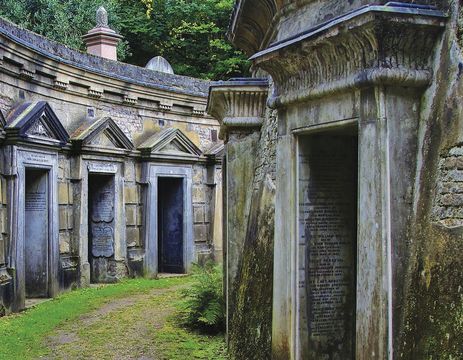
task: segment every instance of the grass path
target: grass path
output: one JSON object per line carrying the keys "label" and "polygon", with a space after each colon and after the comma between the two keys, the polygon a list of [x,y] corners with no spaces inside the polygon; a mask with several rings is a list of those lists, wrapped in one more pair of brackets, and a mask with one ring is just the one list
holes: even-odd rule
{"label": "grass path", "polygon": [[43,303],[21,314],[0,318],[0,359],[10,360],[21,359],[84,359],[151,360],[226,359],[222,336],[210,337],[190,332],[180,326],[176,320],[176,306],[181,299],[180,290],[191,283],[191,277],[156,280],[139,279],[126,281],[119,284],[79,290],[63,295],[54,300]]}

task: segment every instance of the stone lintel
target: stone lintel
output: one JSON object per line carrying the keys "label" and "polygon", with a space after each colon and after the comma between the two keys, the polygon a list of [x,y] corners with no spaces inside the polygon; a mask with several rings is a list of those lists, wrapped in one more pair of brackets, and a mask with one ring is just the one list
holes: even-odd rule
{"label": "stone lintel", "polygon": [[219,137],[226,140],[231,132],[246,132],[253,131],[261,127],[264,119],[269,86],[267,79],[238,79],[220,83],[210,87],[209,98],[207,112],[217,119],[221,126]]}
{"label": "stone lintel", "polygon": [[320,97],[354,88],[360,88],[377,85],[423,87],[428,86],[432,77],[432,54],[439,35],[445,26],[446,18],[443,13],[432,8],[410,7],[400,7],[393,4],[381,6],[366,6],[305,31],[289,39],[277,43],[251,57],[255,65],[268,72],[272,77],[275,83],[274,97],[269,101],[269,105],[276,107]]}

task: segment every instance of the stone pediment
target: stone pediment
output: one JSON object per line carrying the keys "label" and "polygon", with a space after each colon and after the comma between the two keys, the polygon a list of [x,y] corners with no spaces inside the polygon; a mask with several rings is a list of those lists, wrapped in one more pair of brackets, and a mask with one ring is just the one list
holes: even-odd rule
{"label": "stone pediment", "polygon": [[26,138],[32,140],[37,140],[41,142],[58,143],[62,145],[66,144],[69,138],[69,135],[48,103],[43,100],[38,102],[27,102],[20,105],[11,112],[6,120],[4,127],[7,134],[7,138],[12,139],[17,138]]}
{"label": "stone pediment", "polygon": [[74,146],[81,148],[85,146],[111,149],[132,150],[134,147],[131,141],[114,121],[114,120],[109,117],[104,117],[92,123],[82,125],[77,131],[73,133],[71,140]]}
{"label": "stone pediment", "polygon": [[141,144],[138,148],[144,155],[156,155],[154,154],[162,155],[184,157],[198,157],[203,153],[180,129],[168,128],[157,133]]}
{"label": "stone pediment", "polygon": [[215,144],[205,152],[205,154],[208,158],[212,160],[220,159],[224,156],[225,146],[224,148],[224,143],[220,142],[220,143]]}

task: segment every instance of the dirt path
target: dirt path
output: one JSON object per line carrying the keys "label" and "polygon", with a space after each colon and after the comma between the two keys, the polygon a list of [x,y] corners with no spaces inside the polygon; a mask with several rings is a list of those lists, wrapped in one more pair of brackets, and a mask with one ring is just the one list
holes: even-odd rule
{"label": "dirt path", "polygon": [[46,359],[64,359],[69,360],[90,359],[101,360],[105,359],[124,360],[150,360],[163,359],[156,351],[156,344],[154,338],[154,332],[158,329],[162,328],[166,320],[174,311],[174,304],[179,298],[179,291],[181,286],[164,289],[157,289],[147,293],[124,298],[112,300],[101,307],[81,317],[76,321],[67,324],[57,329],[53,335],[48,338],[47,343],[52,353]]}

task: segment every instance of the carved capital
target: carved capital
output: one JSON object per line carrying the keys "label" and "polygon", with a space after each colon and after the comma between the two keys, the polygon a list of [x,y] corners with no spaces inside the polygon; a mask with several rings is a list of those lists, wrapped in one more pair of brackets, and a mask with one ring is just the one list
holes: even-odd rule
{"label": "carved capital", "polygon": [[272,77],[275,83],[274,95],[269,104],[275,106],[284,106],[292,103],[351,89],[381,84],[414,87],[426,87],[432,79],[432,54],[439,35],[445,25],[446,18],[443,13],[430,7],[399,6],[392,4],[381,6],[366,6],[304,32],[290,39],[274,44],[267,49],[256,54],[251,58],[254,64],[268,72]]}
{"label": "carved capital", "polygon": [[230,132],[235,131],[252,131],[261,127],[265,116],[266,104],[269,87],[267,79],[238,79],[219,83],[210,87],[209,98],[207,112],[214,117],[220,122],[221,126],[219,137],[226,140]]}

